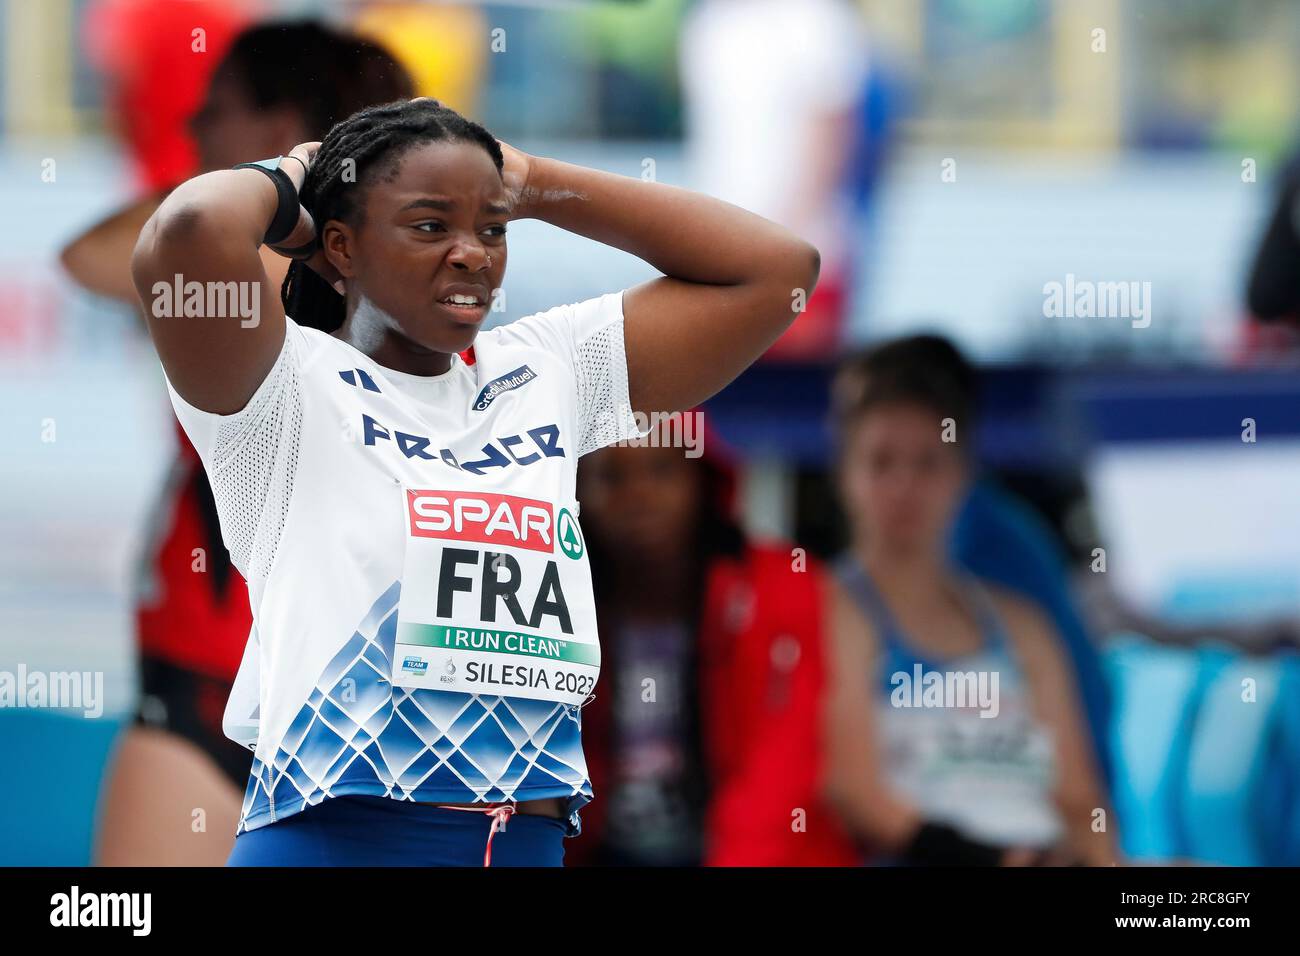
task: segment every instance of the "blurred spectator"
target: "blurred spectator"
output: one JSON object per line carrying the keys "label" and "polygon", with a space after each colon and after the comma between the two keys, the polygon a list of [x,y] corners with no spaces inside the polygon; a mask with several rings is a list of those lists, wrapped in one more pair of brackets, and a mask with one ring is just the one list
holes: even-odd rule
{"label": "blurred spectator", "polygon": [[861,184],[850,184],[850,165],[864,154],[858,133],[869,78],[865,32],[855,6],[848,0],[702,0],[689,14],[683,28],[680,57],[687,111],[688,155],[693,187],[780,222],[814,243],[823,255],[818,288],[805,305],[792,297],[792,307],[807,307],[766,356],[770,358],[819,358],[831,353],[840,341],[849,289],[849,238],[852,234],[852,193],[862,194]]}
{"label": "blurred spectator", "polygon": [[1112,778],[1112,762],[1108,743],[1112,703],[1096,644],[1089,632],[1074,595],[1063,549],[1049,527],[1032,508],[985,476],[973,482],[950,531],[949,552],[954,561],[978,577],[1002,586],[1034,602],[1047,613],[1067,651],[1081,699],[1097,764],[1107,791]]}
{"label": "blurred spectator", "polygon": [[[191,175],[283,153],[299,143],[320,138],[332,125],[365,105],[412,95],[412,83],[401,66],[378,45],[309,21],[285,21],[253,26],[238,35],[213,73],[205,96],[190,115],[174,118],[179,127],[168,134],[178,140],[192,138],[197,146],[197,166],[173,171],[174,177],[163,189],[127,206],[74,239],[62,253],[62,263],[76,281],[92,292],[132,304],[137,301],[128,263],[139,232],[169,189]],[[278,285],[288,268],[286,259],[264,248],[262,258],[270,279]],[[171,74],[165,72],[149,79],[155,86],[171,83]]]}
{"label": "blurred spectator", "polygon": [[[213,494],[197,455],[178,426],[178,453],[158,504],[137,596],[136,617],[142,696],[135,724],[120,744],[103,799],[98,861],[106,865],[222,864],[229,852],[252,754],[224,736],[221,720],[252,624],[246,584],[232,565],[221,534]],[[301,142],[320,139],[330,126],[366,105],[412,96],[412,82],[394,58],[377,45],[307,20],[253,25],[236,36],[210,78],[206,96],[190,122],[200,169],[169,168],[170,186],[194,173],[285,153]],[[80,284],[100,294],[138,304],[128,265],[140,229],[162,200],[165,190],[136,202],[78,237],[63,253],[64,266]],[[173,74],[171,61],[156,65],[163,71],[139,80],[145,86],[183,85],[196,60]],[[189,816],[194,806],[204,806],[208,824],[202,839],[176,840],[176,832],[190,833]],[[267,278],[278,288],[289,260],[263,249]],[[174,116],[168,141],[182,141],[186,117]]]}
{"label": "blurred spectator", "polygon": [[[951,526],[970,479],[975,373],[947,341],[931,336],[916,336],[885,344],[846,361],[835,378],[832,397],[838,443],[837,482],[852,528],[850,549],[837,561],[830,616],[832,658],[829,751],[831,791],[856,834],[887,859],[904,863],[1108,863],[1114,860],[1113,826],[1093,833],[1094,813],[1105,806],[1082,708],[1059,637],[1044,614],[1031,603],[953,566],[946,555]],[[978,697],[951,698],[958,685]]]}
{"label": "blurred spectator", "polygon": [[[833,812],[816,797],[820,770],[818,703],[823,671],[820,643],[823,573],[781,545],[748,543],[732,519],[734,471],[714,433],[688,426],[677,431],[677,447],[612,447],[586,457],[579,474],[579,494],[596,595],[602,644],[602,675],[595,697],[583,712],[584,746],[596,798],[583,812],[583,833],[566,852],[569,865],[831,865],[857,862]],[[703,456],[689,458],[680,436],[703,437]],[[702,423],[702,415],[688,413],[680,422]],[[671,439],[673,426],[651,434]]]}
{"label": "blurred spectator", "polygon": [[1253,318],[1269,325],[1248,322],[1243,343],[1246,357],[1262,352],[1283,352],[1296,346],[1300,329],[1300,156],[1296,156],[1283,168],[1281,184],[1274,207],[1258,246],[1250,273],[1246,292],[1247,306]]}
{"label": "blurred spectator", "polygon": [[106,81],[108,115],[123,138],[145,190],[169,189],[193,174],[199,156],[185,126],[204,97],[212,73],[239,30],[249,21],[251,4],[220,0],[96,0],[85,15],[81,40],[89,56]]}

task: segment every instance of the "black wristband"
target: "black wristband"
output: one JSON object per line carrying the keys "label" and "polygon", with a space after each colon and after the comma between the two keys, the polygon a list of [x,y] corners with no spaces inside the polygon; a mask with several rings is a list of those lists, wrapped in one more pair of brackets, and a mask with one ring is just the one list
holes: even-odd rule
{"label": "black wristband", "polygon": [[287,248],[282,246],[275,245],[271,246],[273,250],[282,255],[292,259],[306,259],[311,257],[320,248],[319,243],[319,237],[315,237],[310,241],[300,246]]}
{"label": "black wristband", "polygon": [[300,209],[297,190],[289,176],[280,168],[272,168],[257,162],[237,164],[234,169],[250,168],[259,170],[270,178],[275,185],[277,196],[277,207],[273,218],[262,239],[263,244],[274,245],[281,242],[291,235],[298,222]]}
{"label": "black wristband", "polygon": [[1001,848],[966,838],[954,828],[946,824],[925,822],[901,855],[901,862],[906,865],[925,866],[999,866],[1004,852]]}

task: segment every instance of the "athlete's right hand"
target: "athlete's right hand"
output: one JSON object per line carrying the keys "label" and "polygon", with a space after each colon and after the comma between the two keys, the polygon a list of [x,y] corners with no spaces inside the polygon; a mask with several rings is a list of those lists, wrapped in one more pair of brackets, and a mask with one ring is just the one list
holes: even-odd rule
{"label": "athlete's right hand", "polygon": [[503,155],[503,164],[502,177],[511,209],[510,218],[513,220],[533,218],[539,197],[529,184],[534,157],[502,141],[497,141]]}
{"label": "athlete's right hand", "polygon": [[[325,279],[341,295],[345,294],[342,278],[325,256],[323,251],[316,242],[317,236],[315,224],[311,214],[300,205],[298,221],[293,231],[283,242],[271,247],[273,251],[288,258],[302,260]],[[296,190],[301,190],[307,171],[314,162],[320,147],[320,142],[310,142],[297,145],[287,153],[281,167],[294,184]],[[295,254],[290,250],[300,250],[305,247],[311,250],[307,253],[299,252]]]}

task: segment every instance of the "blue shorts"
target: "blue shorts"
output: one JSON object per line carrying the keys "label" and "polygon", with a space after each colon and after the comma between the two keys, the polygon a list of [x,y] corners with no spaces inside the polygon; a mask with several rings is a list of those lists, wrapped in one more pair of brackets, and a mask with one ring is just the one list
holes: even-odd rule
{"label": "blue shorts", "polygon": [[[275,823],[238,835],[227,866],[421,866],[425,867],[454,866],[482,867],[493,819],[485,813],[451,809],[382,797],[351,796],[332,798]],[[516,813],[492,839],[491,866],[562,867],[566,826],[563,820]]]}

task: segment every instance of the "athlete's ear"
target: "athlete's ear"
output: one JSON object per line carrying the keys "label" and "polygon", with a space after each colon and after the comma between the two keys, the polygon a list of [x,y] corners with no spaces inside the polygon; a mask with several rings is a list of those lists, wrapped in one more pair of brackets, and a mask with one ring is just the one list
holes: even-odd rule
{"label": "athlete's ear", "polygon": [[324,227],[321,238],[323,254],[343,278],[355,277],[351,253],[354,247],[355,235],[348,224],[335,220],[330,220]]}

